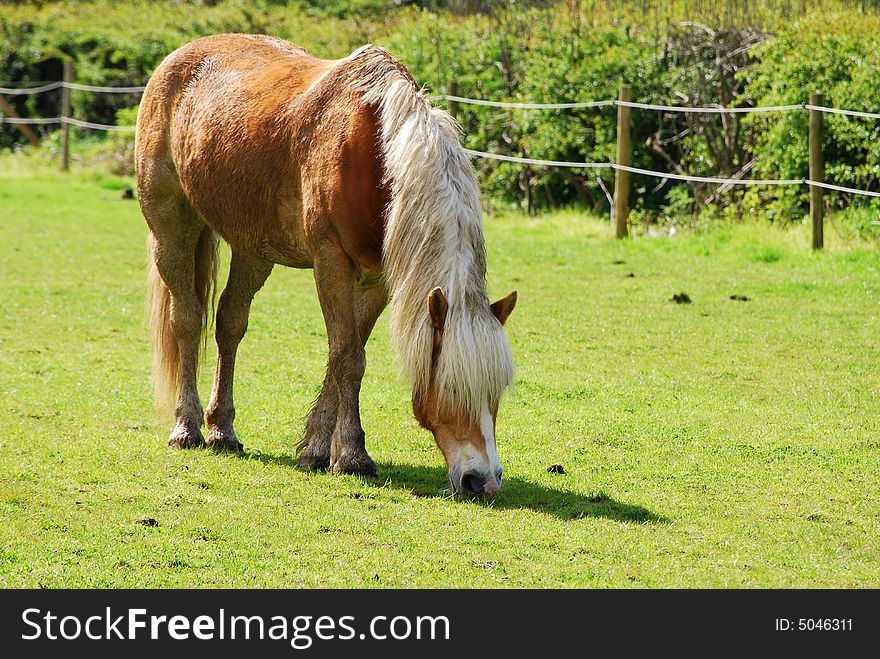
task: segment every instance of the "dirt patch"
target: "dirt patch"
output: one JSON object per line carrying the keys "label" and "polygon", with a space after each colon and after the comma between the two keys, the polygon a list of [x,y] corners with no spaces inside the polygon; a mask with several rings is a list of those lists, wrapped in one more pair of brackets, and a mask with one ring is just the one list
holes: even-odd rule
{"label": "dirt patch", "polygon": [[681,292],[673,295],[670,301],[671,301],[677,304],[689,304],[693,302],[690,297],[686,292]]}

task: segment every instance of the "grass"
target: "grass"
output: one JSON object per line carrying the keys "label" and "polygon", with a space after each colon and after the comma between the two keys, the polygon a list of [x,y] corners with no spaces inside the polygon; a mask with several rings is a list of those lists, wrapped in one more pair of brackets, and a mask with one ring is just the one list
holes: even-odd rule
{"label": "grass", "polygon": [[[826,253],[812,254],[804,230],[784,232],[756,224],[729,226],[672,238],[609,239],[605,223],[571,213],[542,217],[491,217],[486,220],[492,298],[518,288],[521,299],[507,326],[519,374],[499,413],[498,437],[505,477],[504,491],[491,502],[450,498],[441,454],[412,418],[408,390],[395,376],[385,316],[370,341],[362,406],[369,451],[380,467],[377,482],[297,470],[292,448],[322,376],[327,345],[310,273],[277,268],[255,303],[237,369],[237,431],[248,449],[243,456],[166,449],[168,427],[153,420],[148,385],[148,351],[143,319],[146,230],[135,202],[119,200],[119,179],[15,171],[7,166],[0,174],[0,582],[1,587],[876,587],[880,581],[880,391],[877,323],[880,300],[880,256],[871,245],[832,243]],[[693,303],[673,304],[670,297],[685,291]],[[209,390],[210,366],[201,375],[203,397]],[[563,465],[565,474],[547,472],[553,463]]]}

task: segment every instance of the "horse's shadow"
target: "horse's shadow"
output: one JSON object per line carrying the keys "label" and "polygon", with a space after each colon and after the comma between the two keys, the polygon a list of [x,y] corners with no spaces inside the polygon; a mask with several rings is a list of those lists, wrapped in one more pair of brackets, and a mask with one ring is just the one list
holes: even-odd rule
{"label": "horse's shadow", "polygon": [[[641,506],[617,501],[601,491],[590,495],[544,486],[516,476],[505,476],[503,490],[493,499],[476,499],[472,503],[495,509],[528,509],[547,514],[551,514],[563,520],[573,520],[587,518],[605,518],[623,522],[662,524],[671,520]],[[363,479],[364,483],[378,487],[390,487],[406,491],[417,497],[428,498],[451,498],[446,470],[440,467],[415,466],[390,462],[377,463],[378,479]],[[294,457],[247,450],[240,456],[246,459],[254,459],[264,463],[299,469]],[[562,474],[561,479],[570,477]]]}

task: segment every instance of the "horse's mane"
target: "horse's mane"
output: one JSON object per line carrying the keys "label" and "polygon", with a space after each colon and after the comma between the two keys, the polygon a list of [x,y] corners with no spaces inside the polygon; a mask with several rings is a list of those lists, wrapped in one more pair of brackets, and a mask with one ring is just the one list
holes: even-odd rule
{"label": "horse's mane", "polygon": [[485,287],[486,257],[477,180],[472,167],[460,144],[458,126],[449,114],[433,107],[404,67],[382,48],[367,45],[339,63],[349,69],[351,83],[364,102],[378,106],[386,182],[391,188],[391,199],[386,216],[383,250],[385,275],[390,294],[392,335],[401,368],[413,387],[414,396],[423,396],[429,388],[432,367],[433,331],[425,299],[433,288],[441,286],[449,303],[440,354],[437,359],[434,385],[439,407],[477,419],[488,404],[496,407],[506,386],[513,380],[513,359],[502,327],[489,308]]}

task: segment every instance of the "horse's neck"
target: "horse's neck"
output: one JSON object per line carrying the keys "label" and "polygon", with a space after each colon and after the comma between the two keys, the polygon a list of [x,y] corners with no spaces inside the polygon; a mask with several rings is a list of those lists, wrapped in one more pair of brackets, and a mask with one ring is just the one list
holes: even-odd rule
{"label": "horse's neck", "polygon": [[457,195],[465,184],[455,180],[456,172],[427,172],[423,182],[415,178],[393,187],[392,200],[387,219],[384,243],[384,256],[387,278],[392,294],[404,299],[419,296],[411,302],[419,304],[428,292],[437,286],[442,287],[451,304],[472,305],[475,300],[485,296],[485,249],[479,206],[472,201]]}

